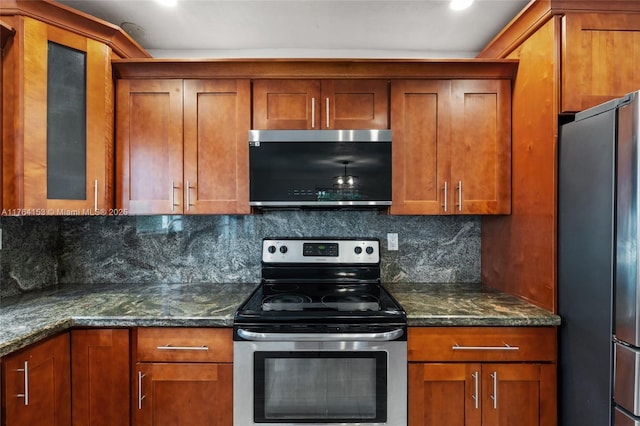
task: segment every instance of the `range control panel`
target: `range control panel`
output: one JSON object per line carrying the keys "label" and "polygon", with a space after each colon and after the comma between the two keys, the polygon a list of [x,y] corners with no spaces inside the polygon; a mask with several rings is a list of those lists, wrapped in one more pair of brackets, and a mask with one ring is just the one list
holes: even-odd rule
{"label": "range control panel", "polygon": [[380,262],[380,243],[378,239],[325,239],[317,238],[309,239],[267,238],[263,240],[262,255],[262,261],[266,263],[320,263],[343,264],[376,264]]}

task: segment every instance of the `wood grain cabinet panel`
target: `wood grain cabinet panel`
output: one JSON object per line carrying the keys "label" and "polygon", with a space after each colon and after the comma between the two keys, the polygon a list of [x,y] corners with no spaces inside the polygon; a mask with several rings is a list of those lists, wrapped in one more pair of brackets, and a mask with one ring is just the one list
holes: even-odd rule
{"label": "wood grain cabinet panel", "polygon": [[126,209],[130,214],[178,214],[182,212],[183,141],[183,123],[182,82],[178,80],[117,80],[116,141],[117,147],[116,170],[117,180],[116,191],[117,208]]}
{"label": "wood grain cabinet panel", "polygon": [[129,424],[130,420],[129,398],[130,382],[130,348],[129,329],[79,329],[71,331],[71,353],[72,369],[71,373],[72,403],[72,412],[73,426],[120,426]]}
{"label": "wood grain cabinet panel", "polygon": [[173,425],[178,424],[212,426],[231,426],[233,419],[233,347],[232,330],[228,328],[166,328],[139,328],[135,330],[134,348],[133,352],[136,361],[132,374],[132,418],[134,426],[147,425]]}
{"label": "wood grain cabinet panel", "polygon": [[451,122],[451,167],[450,178],[451,186],[449,203],[455,214],[508,214],[511,210],[511,82],[506,80],[454,80],[451,84],[452,103]]}
{"label": "wood grain cabinet panel", "polygon": [[253,82],[253,129],[347,129],[387,129],[389,124],[388,115],[388,84],[386,80],[355,79],[351,80],[275,80],[258,79]]}
{"label": "wood grain cabinet panel", "polygon": [[552,426],[557,424],[556,408],[556,330],[550,327],[516,328],[468,327],[434,328],[410,327],[408,336],[409,426],[509,426],[514,425],[537,426]]}
{"label": "wood grain cabinet panel", "polygon": [[557,358],[557,336],[555,328],[551,327],[414,327],[409,330],[408,353],[409,361],[444,361],[448,362],[485,361],[513,362],[530,361],[555,362]]}
{"label": "wood grain cabinet panel", "polygon": [[640,88],[640,73],[637,66],[640,60],[640,13],[581,13],[579,14],[568,14],[562,17],[563,37],[562,41],[561,112],[577,112]]}
{"label": "wood grain cabinet panel", "polygon": [[69,426],[71,422],[70,346],[70,334],[66,333],[49,339],[3,358],[2,363],[2,376],[4,380],[3,401],[5,426]]}
{"label": "wood grain cabinet panel", "polygon": [[132,80],[121,79],[117,81],[116,186],[116,206],[133,214],[226,214],[249,213],[248,194],[248,133],[250,122],[250,88],[248,80],[190,80],[168,79]]}
{"label": "wood grain cabinet panel", "polygon": [[179,424],[205,426],[232,426],[232,383],[233,369],[232,364],[192,363],[139,363],[135,366],[139,376],[138,394],[133,419],[133,426],[146,426],[175,425]]}
{"label": "wood grain cabinet panel", "polygon": [[558,126],[566,120],[560,114],[576,112],[640,88],[640,73],[637,66],[640,53],[640,1],[592,1],[586,2],[553,0],[546,2],[531,2],[478,56],[484,59],[497,58],[518,59],[519,65],[512,91],[512,211],[510,216],[484,216],[482,226],[482,282],[490,286],[521,297],[551,311],[557,310],[557,249],[556,245],[557,209],[557,168]]}
{"label": "wood grain cabinet panel", "polygon": [[320,87],[320,80],[253,80],[253,129],[317,129],[320,124],[320,111],[319,107]]}
{"label": "wood grain cabinet panel", "polygon": [[321,127],[333,129],[389,129],[389,83],[385,80],[357,80],[322,80],[321,86],[322,92],[321,119]]}
{"label": "wood grain cabinet panel", "polygon": [[184,176],[183,213],[188,214],[201,214],[205,213],[230,214],[250,213],[249,201],[248,140],[248,132],[250,124],[250,88],[248,80],[184,80]]}
{"label": "wood grain cabinet panel", "polygon": [[138,328],[137,333],[137,348],[136,359],[142,362],[146,361],[155,362],[159,361],[166,362],[233,362],[232,342],[233,337],[231,328],[178,328]]}
{"label": "wood grain cabinet panel", "polygon": [[391,214],[445,214],[451,210],[450,205],[445,206],[444,187],[448,184],[450,164],[450,130],[451,126],[450,81],[410,80],[392,81],[391,94],[391,126],[393,134],[392,151],[392,205],[390,210]]}
{"label": "wood grain cabinet panel", "polygon": [[557,424],[555,416],[555,365],[547,364],[482,364],[482,426],[508,426],[516,424],[520,426],[551,426]]}
{"label": "wood grain cabinet panel", "polygon": [[482,425],[481,410],[480,378],[481,365],[468,363],[452,363],[448,364],[440,363],[410,363],[408,369],[409,391],[408,395],[409,413],[409,426],[469,426]]}
{"label": "wood grain cabinet panel", "polygon": [[392,82],[391,97],[393,144],[393,202],[390,210],[392,214],[509,214],[511,207],[511,137],[510,81],[506,80],[400,80]]}
{"label": "wood grain cabinet panel", "polygon": [[560,61],[553,42],[560,32],[560,17],[546,23],[511,54],[510,58],[519,59],[518,77],[514,83],[512,101],[512,214],[508,216],[484,216],[482,226],[482,282],[506,292],[517,295],[551,311],[555,310],[556,250],[556,170],[557,158],[558,98],[555,77]]}
{"label": "wood grain cabinet panel", "polygon": [[[3,206],[11,214],[30,215],[103,214],[113,207],[113,83],[110,62],[111,49],[106,44],[28,17],[17,16],[12,18],[17,30],[14,40],[3,51],[2,177],[3,189]],[[60,107],[70,99],[71,106]],[[66,74],[73,76],[65,79]]]}

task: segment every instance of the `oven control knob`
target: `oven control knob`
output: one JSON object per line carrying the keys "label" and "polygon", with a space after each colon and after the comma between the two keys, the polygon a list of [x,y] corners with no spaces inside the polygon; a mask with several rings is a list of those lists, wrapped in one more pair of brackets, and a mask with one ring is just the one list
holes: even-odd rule
{"label": "oven control knob", "polygon": [[274,245],[270,245],[267,250],[268,250],[268,252],[272,254],[276,252],[276,247]]}
{"label": "oven control knob", "polygon": [[367,247],[366,248],[366,253],[370,255],[374,252],[374,251],[373,247],[369,246]]}
{"label": "oven control knob", "polygon": [[287,253],[288,249],[287,246],[283,246],[285,245],[281,246],[280,245],[279,252],[283,254]]}
{"label": "oven control knob", "polygon": [[360,246],[356,246],[354,249],[355,254],[359,254],[358,255],[362,253],[362,248]]}

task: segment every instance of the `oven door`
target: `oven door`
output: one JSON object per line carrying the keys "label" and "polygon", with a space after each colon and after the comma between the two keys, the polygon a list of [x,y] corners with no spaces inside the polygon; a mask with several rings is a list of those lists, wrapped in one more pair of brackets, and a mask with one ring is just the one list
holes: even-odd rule
{"label": "oven door", "polygon": [[360,341],[348,340],[322,341],[305,340],[301,341],[234,341],[234,425],[256,425],[266,426],[347,424],[370,425],[407,426],[407,352],[406,341]]}

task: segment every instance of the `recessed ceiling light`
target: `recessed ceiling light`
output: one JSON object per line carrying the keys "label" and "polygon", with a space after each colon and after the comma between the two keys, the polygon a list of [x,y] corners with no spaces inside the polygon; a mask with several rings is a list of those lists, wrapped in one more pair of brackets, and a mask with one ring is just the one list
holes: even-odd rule
{"label": "recessed ceiling light", "polygon": [[469,7],[473,2],[473,0],[451,0],[450,4],[450,8],[453,10],[463,10]]}
{"label": "recessed ceiling light", "polygon": [[167,6],[172,7],[177,5],[177,0],[155,0],[159,3],[165,6]]}

